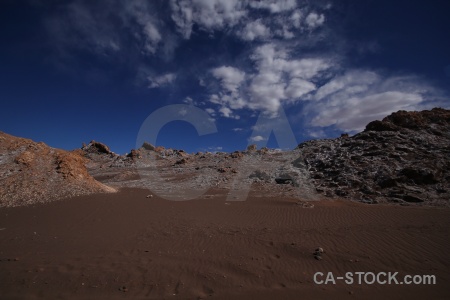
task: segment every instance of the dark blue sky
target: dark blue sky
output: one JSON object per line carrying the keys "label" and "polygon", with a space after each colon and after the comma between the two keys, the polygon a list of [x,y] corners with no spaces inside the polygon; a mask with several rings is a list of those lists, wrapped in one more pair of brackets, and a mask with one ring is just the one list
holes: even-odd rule
{"label": "dark blue sky", "polygon": [[[199,137],[192,125],[182,121],[168,123],[159,134],[157,143],[167,147],[182,148],[188,151],[231,151],[245,148],[249,143],[266,144],[268,136],[254,126],[260,114],[277,119],[280,106],[285,112],[298,143],[307,139],[338,136],[342,132],[358,132],[366,123],[400,109],[411,110],[429,109],[436,106],[449,107],[450,75],[449,2],[445,1],[317,1],[273,0],[251,1],[224,0],[122,1],[49,1],[39,0],[21,1],[5,0],[0,2],[0,130],[15,135],[43,141],[53,147],[73,149],[93,139],[106,143],[116,152],[124,153],[135,147],[138,132],[145,119],[157,109],[173,104],[194,105],[206,111],[217,126],[217,133]],[[278,147],[273,135],[268,141],[270,147]]]}

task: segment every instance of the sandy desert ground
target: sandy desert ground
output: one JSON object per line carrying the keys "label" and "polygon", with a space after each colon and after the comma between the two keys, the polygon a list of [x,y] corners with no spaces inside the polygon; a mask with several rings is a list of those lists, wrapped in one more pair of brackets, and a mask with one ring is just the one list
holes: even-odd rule
{"label": "sandy desert ground", "polygon": [[[449,279],[450,209],[444,208],[373,205],[337,200],[324,199],[311,202],[315,207],[309,208],[297,204],[298,199],[265,197],[254,188],[247,201],[226,202],[226,193],[222,190],[211,190],[200,199],[188,201],[170,201],[156,197],[148,198],[149,190],[122,188],[118,193],[83,196],[45,204],[0,209],[0,299],[381,299],[450,299]],[[415,285],[347,284],[338,280],[336,285],[317,285],[312,280],[315,272],[332,272],[337,276],[359,271],[370,272],[397,272],[401,275],[436,275],[437,285]],[[319,246],[325,250],[321,260],[314,259],[313,252]]]}
{"label": "sandy desert ground", "polygon": [[[71,152],[53,148],[41,143],[0,133],[0,299],[384,299],[450,299],[450,203],[450,146],[450,111],[438,109],[420,112],[397,112],[382,120],[369,123],[365,131],[353,136],[343,135],[339,138],[306,142],[292,150],[282,152],[251,145],[244,151],[189,154],[182,150],[158,148],[147,143],[125,155],[117,155],[102,143],[93,141]],[[406,275],[435,275],[436,284],[425,285],[357,283],[358,272],[399,272],[396,278],[400,283]],[[317,284],[313,278],[317,272],[333,274],[337,284]],[[336,278],[353,271],[353,285]],[[193,198],[190,192],[205,189],[205,194]],[[313,255],[317,247],[325,250],[320,256]]]}

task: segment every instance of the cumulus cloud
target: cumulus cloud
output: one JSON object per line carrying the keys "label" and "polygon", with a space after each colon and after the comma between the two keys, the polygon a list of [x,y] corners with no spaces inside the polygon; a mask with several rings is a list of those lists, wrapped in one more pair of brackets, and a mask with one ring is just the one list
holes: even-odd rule
{"label": "cumulus cloud", "polygon": [[[245,41],[254,41],[260,39],[268,39],[275,36],[286,39],[290,39],[303,32],[295,29],[312,29],[322,26],[325,20],[325,16],[318,12],[310,12],[307,16],[304,11],[308,12],[310,9],[306,2],[301,4],[303,8],[299,9],[297,0],[260,0],[256,1],[242,0],[170,0],[171,13],[171,17],[176,26],[179,33],[187,40],[191,37],[194,25],[197,25],[200,30],[208,32],[212,32],[226,29],[228,32],[233,33]],[[260,10],[268,11],[272,16],[263,20],[255,16],[260,16]]]}
{"label": "cumulus cloud", "polygon": [[236,118],[236,117],[233,113],[233,111],[229,108],[224,106],[220,108],[219,107],[219,111],[223,117],[230,118]]}
{"label": "cumulus cloud", "polygon": [[323,14],[319,14],[314,12],[312,12],[306,17],[305,21],[308,27],[312,29],[321,26],[325,22],[325,18]]}
{"label": "cumulus cloud", "polygon": [[211,103],[218,104],[220,107],[219,111],[223,117],[239,119],[239,116],[233,113],[233,110],[245,107],[246,102],[241,96],[241,92],[240,90],[241,86],[245,80],[246,73],[236,68],[228,66],[223,66],[216,68],[212,69],[211,72],[214,78],[219,81],[221,89],[217,93],[210,95],[209,100]]}
{"label": "cumulus cloud", "polygon": [[258,136],[251,137],[249,140],[251,142],[258,142],[266,140],[264,138],[264,137],[258,135]]}
{"label": "cumulus cloud", "polygon": [[211,108],[206,108],[205,111],[212,116],[215,116],[216,114],[215,110]]}
{"label": "cumulus cloud", "polygon": [[[151,88],[156,88],[165,86],[173,82],[176,78],[176,74],[172,73],[168,73],[163,75],[157,76],[149,76],[148,79],[149,83],[148,87]],[[186,98],[187,101],[190,101],[188,100],[190,99]]]}
{"label": "cumulus cloud", "polygon": [[230,67],[221,67],[213,70],[213,74],[221,83],[222,90],[210,96],[210,102],[218,104],[225,109],[227,107],[226,113],[222,113],[223,116],[232,116],[231,111],[244,108],[266,112],[275,116],[282,102],[287,102],[292,103],[301,100],[308,100],[305,96],[316,90],[316,84],[312,81],[321,74],[321,72],[330,68],[331,64],[323,59],[317,58],[290,59],[288,51],[271,43],[256,48],[251,57],[255,67],[254,71],[247,74]]}
{"label": "cumulus cloud", "polygon": [[228,66],[223,66],[214,69],[211,71],[214,77],[220,81],[223,88],[228,91],[231,92],[236,92],[241,83],[244,81],[245,77],[245,72],[242,71],[236,68]]}
{"label": "cumulus cloud", "polygon": [[[52,39],[51,43],[59,55],[51,55],[61,60],[62,65],[66,62],[71,63],[74,51],[85,51],[107,60],[114,61],[117,66],[134,67],[139,83],[145,82],[148,74],[164,72],[156,69],[149,63],[149,59],[161,58],[167,61],[174,57],[176,48],[183,43],[185,39],[190,39],[194,28],[201,34],[211,34],[215,31],[221,31],[226,35],[233,35],[246,42],[267,41],[282,39],[305,43],[309,38],[312,29],[323,23],[324,17],[317,8],[313,14],[310,4],[295,0],[262,0],[258,1],[242,0],[181,0],[159,1],[131,0],[127,1],[111,0],[98,0],[95,4],[85,1],[70,1],[61,5],[58,14],[49,15],[45,22],[47,30]],[[232,95],[234,107],[246,106],[238,96]],[[158,80],[153,80],[150,86],[155,87],[159,86]],[[267,13],[271,14],[270,18],[264,17]],[[141,69],[149,69],[142,74]],[[303,30],[310,27],[311,31]]]}
{"label": "cumulus cloud", "polygon": [[415,76],[392,76],[369,70],[347,70],[337,62],[327,57],[308,57],[300,58],[291,54],[288,48],[278,46],[274,43],[267,43],[256,48],[250,56],[254,68],[245,72],[226,66],[214,69],[216,73],[214,77],[219,81],[221,89],[209,97],[211,102],[220,105],[219,111],[223,117],[232,117],[238,109],[264,112],[275,117],[281,105],[306,100],[304,112],[308,117],[307,125],[316,130],[309,132],[310,136],[321,137],[325,134],[321,128],[331,126],[344,131],[353,132],[362,130],[367,123],[375,119],[379,119],[397,110],[412,110],[423,109],[427,99],[426,95],[438,92]]}
{"label": "cumulus cloud", "polygon": [[290,17],[290,20],[293,27],[298,29],[299,28],[301,27],[301,23],[303,19],[303,15],[304,15],[302,11],[300,10],[295,10]]}
{"label": "cumulus cloud", "polygon": [[264,39],[270,37],[271,33],[270,34],[270,29],[264,25],[261,21],[261,18],[256,20],[249,23],[244,27],[242,31],[239,32],[239,36],[244,40],[248,41],[252,41],[256,39]]}
{"label": "cumulus cloud", "polygon": [[259,9],[264,9],[269,11],[272,13],[277,13],[285,11],[294,10],[297,6],[297,1],[295,0],[261,0],[257,1],[250,1],[250,5],[252,8]]}
{"label": "cumulus cloud", "polygon": [[[327,30],[317,30],[326,25],[327,7],[314,6],[308,2],[293,0],[172,0],[157,4],[153,1],[135,0],[124,1],[112,0],[100,0],[99,5],[88,5],[86,1],[79,1],[61,5],[60,15],[51,15],[46,24],[57,48],[62,52],[72,50],[88,51],[106,59],[123,60],[122,64],[135,63],[137,71],[144,70],[139,78],[151,88],[164,87],[174,82],[178,76],[184,76],[183,72],[169,73],[163,70],[155,71],[147,60],[173,55],[175,48],[186,39],[191,38],[195,27],[199,33],[209,34],[219,30],[228,35],[240,38],[251,55],[238,57],[239,67],[228,62],[203,73],[208,75],[199,79],[199,86],[208,91],[205,102],[214,103],[214,108],[207,108],[211,117],[239,118],[238,110],[247,109],[255,113],[259,111],[274,115],[281,105],[305,101],[306,113],[312,115],[309,125],[318,128],[332,126],[347,131],[361,130],[367,122],[384,116],[399,109],[414,109],[423,108],[427,93],[432,89],[413,77],[396,77],[369,70],[348,70],[329,54],[321,52],[314,56],[306,53],[314,53],[316,41],[328,41]],[[205,105],[188,97],[183,102],[195,105]],[[170,15],[158,14],[161,7]]]}
{"label": "cumulus cloud", "polygon": [[247,13],[246,6],[247,5],[246,1],[234,0],[171,0],[170,4],[172,11],[172,19],[175,23],[179,31],[183,36],[184,38],[189,39],[191,35],[193,25],[196,24],[202,29],[206,31],[220,30],[228,26],[233,26],[237,24],[241,18],[245,17]]}
{"label": "cumulus cloud", "polygon": [[143,26],[143,34],[145,38],[145,44],[144,49],[149,52],[154,54],[158,45],[158,44],[161,40],[161,36],[160,34],[154,25],[150,23],[148,23]]}

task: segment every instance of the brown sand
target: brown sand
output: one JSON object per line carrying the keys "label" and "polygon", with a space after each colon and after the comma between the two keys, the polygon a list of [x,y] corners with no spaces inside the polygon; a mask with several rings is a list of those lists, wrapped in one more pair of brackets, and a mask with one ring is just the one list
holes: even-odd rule
{"label": "brown sand", "polygon": [[[200,200],[178,202],[146,197],[148,190],[122,189],[119,193],[84,196],[42,205],[0,209],[0,299],[233,299],[450,299],[450,238],[450,209],[357,204],[349,202],[324,200],[314,203],[314,208],[303,208],[288,199],[271,199],[253,196],[244,202],[225,202],[225,195],[214,193]],[[318,285],[313,283],[313,274],[319,272],[333,272],[338,277],[348,272],[366,271],[379,272],[399,271],[400,275],[428,274],[437,276],[437,285],[347,285],[341,281],[334,285]],[[323,261],[315,260],[312,253],[317,246],[324,247]]]}

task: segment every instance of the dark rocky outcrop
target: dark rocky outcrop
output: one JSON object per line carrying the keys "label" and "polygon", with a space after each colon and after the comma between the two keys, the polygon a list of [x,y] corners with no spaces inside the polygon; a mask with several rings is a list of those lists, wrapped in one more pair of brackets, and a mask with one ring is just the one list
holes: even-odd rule
{"label": "dark rocky outcrop", "polygon": [[83,145],[82,150],[87,153],[104,154],[110,154],[112,153],[109,148],[109,147],[102,143],[92,140],[88,145]]}
{"label": "dark rocky outcrop", "polygon": [[331,197],[336,196],[354,199],[369,203],[385,202],[404,203],[423,203],[441,205],[448,205],[450,197],[450,110],[436,108],[428,111],[414,112],[399,111],[388,116],[381,121],[374,121],[369,123],[364,131],[351,137],[326,140],[316,140],[303,143],[298,146],[301,156],[297,161],[303,161],[306,165],[318,192]]}
{"label": "dark rocky outcrop", "polygon": [[138,159],[141,158],[141,154],[139,150],[133,149],[131,149],[130,154],[129,152],[126,156],[132,159],[133,161]]}
{"label": "dark rocky outcrop", "polygon": [[156,147],[153,145],[147,142],[144,142],[142,146],[140,147],[142,148],[149,151],[155,151]]}
{"label": "dark rocky outcrop", "polygon": [[250,152],[255,152],[257,150],[257,146],[256,144],[252,144],[247,147],[247,152],[252,153]]}

